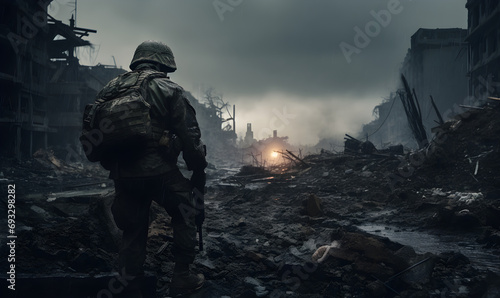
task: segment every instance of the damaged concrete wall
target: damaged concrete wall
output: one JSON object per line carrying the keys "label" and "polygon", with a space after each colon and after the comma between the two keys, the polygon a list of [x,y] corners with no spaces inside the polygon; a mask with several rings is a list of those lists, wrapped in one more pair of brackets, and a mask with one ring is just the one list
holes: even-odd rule
{"label": "damaged concrete wall", "polygon": [[403,66],[402,72],[406,77],[411,88],[414,88],[420,104],[422,112],[423,122],[429,136],[431,128],[436,126],[438,119],[430,101],[430,96],[432,95],[441,114],[442,113],[445,121],[454,114],[448,112],[456,104],[463,104],[467,96],[467,85],[468,81],[467,74],[467,47],[465,40],[467,30],[455,28],[457,29],[419,29],[411,38],[412,46],[408,53]]}
{"label": "damaged concrete wall", "polygon": [[[419,29],[411,38],[411,46],[405,58],[401,71],[406,77],[411,88],[415,89],[420,105],[422,113],[423,123],[429,136],[431,136],[431,129],[436,126],[438,118],[431,104],[430,96],[432,95],[441,114],[446,119],[454,115],[454,105],[463,104],[467,96],[468,85],[467,70],[467,47],[465,40],[467,30],[454,28],[452,29]],[[411,133],[408,127],[408,121],[399,98],[395,93],[391,93],[390,97],[384,102],[375,108],[376,120],[364,126],[360,139],[369,136],[369,140],[378,146],[383,146],[400,143],[411,148],[418,148],[416,141],[411,137]]]}

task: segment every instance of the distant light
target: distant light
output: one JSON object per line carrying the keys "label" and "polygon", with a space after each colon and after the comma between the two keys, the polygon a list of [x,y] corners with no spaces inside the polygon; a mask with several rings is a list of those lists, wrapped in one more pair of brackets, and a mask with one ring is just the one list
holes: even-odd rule
{"label": "distant light", "polygon": [[279,152],[274,151],[271,153],[271,157],[273,158],[277,158],[279,154],[277,153]]}

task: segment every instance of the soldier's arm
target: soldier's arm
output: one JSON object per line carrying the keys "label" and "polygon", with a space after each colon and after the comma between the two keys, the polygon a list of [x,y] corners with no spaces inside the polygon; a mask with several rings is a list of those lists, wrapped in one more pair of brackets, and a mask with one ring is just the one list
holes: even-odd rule
{"label": "soldier's arm", "polygon": [[205,148],[201,140],[201,132],[196,117],[196,112],[182,92],[180,92],[178,98],[174,102],[174,106],[172,110],[172,116],[174,120],[173,126],[175,132],[181,140],[183,145],[183,158],[187,165],[189,170],[200,171],[206,168],[207,164],[205,157],[206,153]]}
{"label": "soldier's arm", "polygon": [[184,91],[176,84],[166,80],[154,80],[158,88],[153,88],[154,93],[157,93],[154,100],[159,102],[155,103],[159,108],[159,113],[166,117],[168,122],[166,127],[171,127],[173,133],[175,133],[182,143],[183,158],[186,162],[188,169],[197,171],[202,170],[207,166],[204,147],[201,141],[201,134],[196,117],[196,112],[184,95]]}

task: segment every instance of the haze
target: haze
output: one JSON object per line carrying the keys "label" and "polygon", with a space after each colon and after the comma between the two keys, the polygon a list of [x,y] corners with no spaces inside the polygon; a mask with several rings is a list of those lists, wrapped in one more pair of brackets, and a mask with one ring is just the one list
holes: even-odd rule
{"label": "haze", "polygon": [[[95,47],[80,50],[78,55],[83,65],[107,64],[120,66],[127,69],[136,46],[143,41],[150,39],[163,41],[172,48],[179,70],[171,75],[172,79],[199,98],[205,88],[212,87],[223,96],[224,100],[236,105],[236,130],[239,137],[244,136],[247,123],[252,122],[256,138],[268,137],[276,128],[280,136],[288,135],[292,144],[314,144],[321,138],[341,138],[346,133],[354,134],[360,130],[362,124],[372,121],[372,108],[397,87],[399,68],[410,45],[410,36],[420,28],[467,28],[466,0],[368,0],[334,1],[266,0],[172,1],[154,0],[140,1],[124,0],[106,1],[89,0],[77,2],[77,26],[99,31],[87,38]],[[74,11],[74,1],[59,0],[50,5],[49,14],[66,22]],[[369,23],[369,41],[364,40],[363,48],[355,46],[356,27],[364,32]],[[357,48],[355,52],[345,55],[340,46],[343,42]],[[382,16],[377,30],[375,13]],[[380,11],[389,11],[389,17]]]}

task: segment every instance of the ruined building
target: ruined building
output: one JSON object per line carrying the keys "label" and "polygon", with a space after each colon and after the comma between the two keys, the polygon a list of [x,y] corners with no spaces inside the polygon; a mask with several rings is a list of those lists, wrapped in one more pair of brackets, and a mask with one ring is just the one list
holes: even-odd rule
{"label": "ruined building", "polygon": [[483,100],[489,96],[500,97],[500,2],[496,0],[468,0],[466,6],[468,10],[468,30],[467,41],[469,45],[469,68],[470,84],[469,95],[474,97],[477,100]]}
{"label": "ruined building", "polygon": [[462,103],[467,96],[468,92],[467,65],[467,45],[465,41],[467,30],[463,29],[454,28],[452,29],[419,29],[411,38],[411,48],[406,57],[401,71],[406,77],[411,88],[415,89],[416,94],[421,106],[424,125],[429,133],[432,127],[436,126],[438,118],[435,112],[432,108],[430,97],[432,95],[438,109],[445,118],[452,115],[446,112],[455,104]]}
{"label": "ruined building", "polygon": [[[468,13],[468,29],[419,29],[412,37],[411,48],[408,53],[401,71],[407,78],[410,86],[415,89],[422,111],[423,122],[428,132],[436,123],[436,115],[431,106],[429,99],[430,94],[434,97],[437,106],[445,121],[450,117],[463,111],[462,105],[483,105],[489,96],[500,98],[500,2],[496,0],[468,0],[466,6]],[[401,136],[410,136],[401,103],[392,94],[389,99],[375,108],[378,119],[364,126],[361,137],[368,136],[377,145],[400,142],[407,145],[411,143],[410,137],[405,138]]]}
{"label": "ruined building", "polygon": [[[30,158],[40,148],[58,147],[66,157],[70,156],[72,161],[84,159],[78,139],[81,130],[82,118],[85,105],[94,101],[97,93],[105,84],[126,70],[112,66],[101,65],[93,66],[82,66],[74,53],[76,48],[93,46],[83,38],[98,31],[77,27],[73,18],[66,24],[49,16],[46,9],[52,0],[36,1],[21,0],[17,1],[0,0],[0,37],[2,61],[0,65],[0,154],[4,157]],[[234,112],[234,106],[230,119],[223,119],[222,114],[226,106],[213,101],[206,104],[201,103],[188,92],[186,93],[197,112],[204,140],[210,148],[209,157],[219,152],[221,156],[227,156],[228,146],[234,145],[236,138]]]}
{"label": "ruined building", "polygon": [[2,62],[0,66],[0,132],[1,136],[0,151],[3,156],[14,156],[19,159],[31,156],[36,150],[50,146],[72,146],[78,151],[77,144],[83,110],[85,105],[93,100],[97,91],[108,81],[123,70],[112,67],[99,66],[95,67],[81,66],[74,52],[75,48],[92,46],[83,38],[96,30],[76,27],[73,17],[68,25],[47,15],[47,8],[51,1],[34,1],[20,0],[18,1],[1,1],[0,12],[0,37]]}
{"label": "ruined building", "polygon": [[[405,58],[401,71],[406,77],[411,88],[413,88],[420,104],[423,123],[429,137],[433,127],[437,126],[437,116],[431,104],[430,96],[432,95],[438,109],[445,119],[452,116],[454,112],[453,106],[464,102],[468,94],[467,63],[467,45],[465,41],[467,30],[463,29],[454,28],[450,29],[419,29],[411,38],[411,46]],[[364,126],[361,138],[368,136],[375,145],[382,146],[401,143],[409,147],[415,148],[417,144],[413,139],[412,135],[408,128],[408,122],[400,98],[396,93],[392,93],[386,101],[375,108],[375,113],[378,119]]]}
{"label": "ruined building", "polygon": [[247,125],[247,134],[245,140],[249,142],[247,144],[244,140],[243,147],[241,151],[242,156],[241,157],[243,163],[250,164],[261,167],[271,166],[283,163],[285,161],[280,152],[284,153],[288,150],[295,151],[294,147],[288,143],[288,136],[279,137],[277,130],[273,130],[273,136],[265,139],[260,140],[250,139],[253,134],[251,130],[251,124]]}
{"label": "ruined building", "polygon": [[247,123],[247,129],[243,142],[244,146],[249,146],[253,144],[256,140],[254,138],[254,134],[252,130],[252,125],[251,123]]}
{"label": "ruined building", "polygon": [[191,92],[186,91],[186,96],[195,109],[203,140],[207,147],[207,158],[212,162],[219,164],[225,160],[233,160],[237,158],[235,145],[237,137],[235,130],[235,105],[231,114],[228,119],[223,117],[228,113],[224,113],[227,103],[221,102],[218,103],[210,100],[203,101],[194,97]]}

